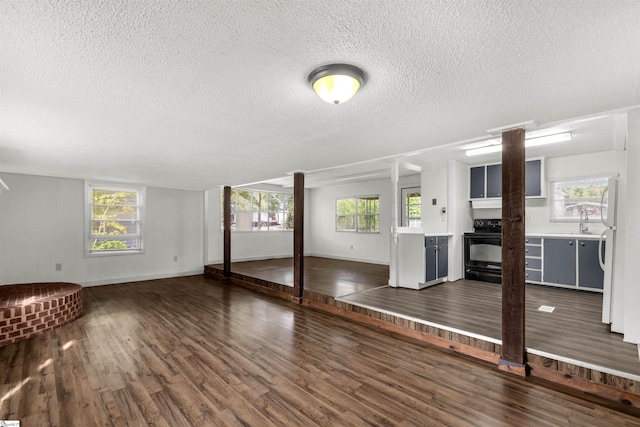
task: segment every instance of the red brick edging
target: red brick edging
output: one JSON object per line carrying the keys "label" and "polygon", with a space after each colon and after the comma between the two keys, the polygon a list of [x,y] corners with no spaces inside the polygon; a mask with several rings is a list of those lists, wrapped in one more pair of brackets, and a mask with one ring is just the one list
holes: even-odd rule
{"label": "red brick edging", "polygon": [[82,287],[76,284],[61,282],[48,283],[16,284],[0,286],[0,347],[67,324],[81,316],[83,311]]}

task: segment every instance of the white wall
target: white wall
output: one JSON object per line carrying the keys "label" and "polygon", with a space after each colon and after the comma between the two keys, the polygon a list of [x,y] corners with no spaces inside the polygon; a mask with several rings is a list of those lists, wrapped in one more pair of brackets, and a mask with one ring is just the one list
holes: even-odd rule
{"label": "white wall", "polygon": [[[312,255],[389,265],[390,256],[391,199],[392,195],[391,179],[312,189],[308,191],[309,206],[307,212],[311,213],[309,239],[305,238],[305,249]],[[380,210],[380,233],[337,232],[335,222],[335,209],[336,199],[348,197],[378,195]]]}
{"label": "white wall", "polygon": [[[448,213],[442,214],[441,210],[444,206],[448,211],[448,200],[449,196],[448,191],[448,163],[444,161],[441,165],[430,170],[423,171],[421,175],[422,221],[422,227],[425,233],[446,233],[448,230]],[[433,199],[436,199],[436,205],[433,205]]]}
{"label": "white wall", "polygon": [[448,218],[448,231],[453,234],[449,240],[449,269],[448,280],[454,281],[464,277],[464,268],[463,252],[464,248],[463,233],[472,228],[472,223],[471,210],[469,209],[468,192],[468,166],[455,160],[450,160],[448,177],[449,185],[448,208],[447,216]]}
{"label": "white wall", "polygon": [[[85,257],[84,248],[84,182],[80,180],[2,173],[0,176],[11,189],[0,194],[0,284],[54,281],[67,281],[81,284],[85,286],[201,273],[203,269],[204,253],[204,211],[203,192],[148,187],[146,217],[144,224],[144,254]],[[62,263],[62,271],[55,272],[56,263]]]}
{"label": "white wall", "polygon": [[[621,321],[624,329],[624,341],[640,344],[640,282],[638,278],[640,274],[640,224],[639,220],[640,202],[638,187],[640,183],[640,110],[635,110],[628,115],[627,162],[627,173],[625,185],[621,190],[625,192],[626,205],[625,210],[626,214],[622,221],[618,221],[617,239],[621,239],[624,245],[621,251],[617,249],[616,256],[623,251],[626,261],[623,266],[624,270],[623,277],[624,289],[621,295],[614,294],[614,313],[621,309],[623,313]],[[618,276],[613,279],[617,280]]]}

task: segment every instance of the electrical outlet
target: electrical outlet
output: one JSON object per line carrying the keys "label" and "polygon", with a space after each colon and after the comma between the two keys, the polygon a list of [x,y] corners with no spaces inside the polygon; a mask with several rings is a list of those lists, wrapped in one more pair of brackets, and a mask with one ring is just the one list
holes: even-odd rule
{"label": "electrical outlet", "polygon": [[354,245],[350,245],[350,250],[353,250],[354,249]]}
{"label": "electrical outlet", "polygon": [[55,271],[62,271],[62,264],[60,263],[56,263],[55,267]]}
{"label": "electrical outlet", "polygon": [[173,259],[175,263],[176,262],[178,261],[178,256],[176,255],[175,254]]}

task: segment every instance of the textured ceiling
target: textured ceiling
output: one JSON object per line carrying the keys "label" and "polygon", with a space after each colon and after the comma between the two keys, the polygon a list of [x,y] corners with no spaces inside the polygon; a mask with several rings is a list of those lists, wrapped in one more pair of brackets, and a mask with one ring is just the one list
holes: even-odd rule
{"label": "textured ceiling", "polygon": [[[1,0],[0,5],[0,171],[127,182],[182,188],[205,189],[283,177],[295,170],[314,171],[480,137],[489,129],[529,120],[547,123],[640,104],[640,1],[480,0],[407,1],[339,0],[309,2],[300,0],[160,1],[77,0],[72,1]],[[367,83],[350,102],[336,106],[322,102],[309,87],[305,78],[316,66],[333,62],[349,62],[367,71]]]}

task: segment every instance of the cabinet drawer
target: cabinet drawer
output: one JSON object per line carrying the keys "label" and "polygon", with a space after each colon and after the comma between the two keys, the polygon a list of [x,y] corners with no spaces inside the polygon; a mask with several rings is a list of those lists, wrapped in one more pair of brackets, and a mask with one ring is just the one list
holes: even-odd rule
{"label": "cabinet drawer", "polygon": [[448,246],[448,236],[426,236],[425,239],[425,246],[427,247],[439,245],[440,246]]}
{"label": "cabinet drawer", "polygon": [[541,238],[533,238],[527,237],[526,236],[525,241],[526,244],[539,245],[541,244]]}
{"label": "cabinet drawer", "polygon": [[541,246],[530,245],[526,245],[525,248],[525,252],[526,256],[540,257],[542,253]]}
{"label": "cabinet drawer", "polygon": [[542,263],[542,259],[540,258],[525,258],[525,268],[528,269],[537,270],[541,270]]}
{"label": "cabinet drawer", "polygon": [[530,270],[526,269],[525,272],[525,280],[528,281],[540,282],[542,281],[541,272],[540,270]]}

